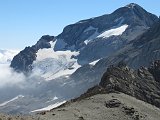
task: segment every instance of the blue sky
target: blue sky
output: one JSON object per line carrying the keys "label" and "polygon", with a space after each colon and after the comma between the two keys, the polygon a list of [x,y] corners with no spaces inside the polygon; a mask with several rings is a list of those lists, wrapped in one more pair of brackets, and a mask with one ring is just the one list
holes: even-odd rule
{"label": "blue sky", "polygon": [[160,14],[160,9],[159,5],[160,1],[158,0],[150,1],[152,0],[78,0],[42,0],[0,0],[0,49],[7,49],[5,48],[12,49],[19,48],[21,49],[25,47],[25,46],[29,46],[35,44],[38,39],[43,35],[47,34],[52,35],[57,35],[62,32],[63,28],[67,25],[78,21],[84,19],[101,15],[110,13],[117,9],[118,8],[126,5],[130,3],[137,3],[148,11],[157,15],[158,17]]}

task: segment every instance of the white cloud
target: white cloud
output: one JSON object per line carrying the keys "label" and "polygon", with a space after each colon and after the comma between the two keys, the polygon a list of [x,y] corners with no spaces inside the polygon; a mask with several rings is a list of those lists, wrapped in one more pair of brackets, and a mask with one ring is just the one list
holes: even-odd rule
{"label": "white cloud", "polygon": [[14,71],[10,68],[8,64],[0,64],[0,88],[7,86],[20,85],[25,82],[25,77],[22,73],[18,73]]}

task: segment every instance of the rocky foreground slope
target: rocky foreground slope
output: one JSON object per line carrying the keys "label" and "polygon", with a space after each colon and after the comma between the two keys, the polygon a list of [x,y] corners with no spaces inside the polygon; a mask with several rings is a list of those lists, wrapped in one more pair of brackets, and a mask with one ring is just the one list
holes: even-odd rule
{"label": "rocky foreground slope", "polygon": [[108,68],[106,73],[104,74],[100,83],[100,87],[101,85],[107,92],[118,91],[132,96],[136,98],[144,101],[154,105],[160,108],[160,83],[159,79],[160,78],[156,79],[158,74],[159,76],[160,72],[160,60],[159,62],[158,60],[154,62],[150,68],[141,67],[136,71],[132,69],[131,69],[124,64],[120,63],[117,67],[114,67],[112,66]]}
{"label": "rocky foreground slope", "polygon": [[111,120],[158,120],[159,118],[160,113],[160,109],[157,108],[142,101],[136,99],[127,95],[121,93],[119,94],[115,93],[111,93],[109,94],[98,94],[87,98],[80,101],[77,101],[73,103],[69,104],[64,107],[59,108],[46,113],[44,115],[40,116],[40,119],[47,120],[94,120],[106,120],[104,119]]}
{"label": "rocky foreground slope", "polygon": [[34,116],[20,116],[22,115],[16,116],[11,116],[7,115],[7,116],[0,114],[0,119],[5,120],[105,120],[103,119],[112,120],[159,120],[160,113],[160,109],[157,108],[149,104],[142,101],[138,100],[135,98],[122,93],[111,93],[109,94],[99,94],[88,97],[79,101],[68,103],[64,106],[58,108],[47,112],[43,112]]}

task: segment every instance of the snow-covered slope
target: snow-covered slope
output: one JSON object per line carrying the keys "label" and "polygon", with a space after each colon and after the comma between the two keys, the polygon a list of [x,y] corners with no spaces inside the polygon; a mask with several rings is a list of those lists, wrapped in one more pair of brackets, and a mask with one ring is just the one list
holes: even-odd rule
{"label": "snow-covered slope", "polygon": [[[19,71],[26,72],[30,71],[33,68],[29,66],[39,66],[40,70],[40,72],[43,68],[48,70],[51,68],[45,68],[41,65],[40,67],[36,61],[41,62],[46,65],[43,57],[43,53],[51,64],[54,60],[56,65],[60,59],[60,62],[65,61],[65,57],[58,58],[59,60],[55,59],[55,57],[60,56],[65,56],[71,53],[65,53],[68,51],[72,51],[71,54],[72,54],[76,51],[80,52],[75,57],[80,65],[88,64],[94,61],[111,55],[117,51],[122,48],[128,43],[133,40],[138,36],[151,27],[154,22],[158,20],[158,17],[150,13],[145,10],[140,6],[136,4],[130,4],[120,8],[111,13],[112,14],[107,14],[100,16],[80,21],[76,23],[69,25],[64,28],[62,33],[57,36],[52,36],[46,35],[41,37],[37,43],[31,47],[27,47],[20,53],[15,57],[11,63],[11,67]],[[57,52],[62,51],[64,55]],[[57,69],[54,74],[60,70]],[[58,67],[61,69],[59,65],[54,67]],[[37,59],[41,59],[40,61]],[[59,54],[61,55],[54,55]],[[73,62],[73,57],[72,60]]]}
{"label": "snow-covered slope", "polygon": [[75,58],[79,53],[80,52],[70,51],[71,50],[63,51],[56,51],[56,53],[53,49],[54,47],[54,43],[50,42],[52,45],[52,47],[47,49],[41,49],[36,53],[37,57],[36,56],[36,61],[33,62],[33,66],[32,64],[34,74],[40,75],[46,80],[52,80],[59,77],[64,76],[70,75],[77,70],[80,66]]}

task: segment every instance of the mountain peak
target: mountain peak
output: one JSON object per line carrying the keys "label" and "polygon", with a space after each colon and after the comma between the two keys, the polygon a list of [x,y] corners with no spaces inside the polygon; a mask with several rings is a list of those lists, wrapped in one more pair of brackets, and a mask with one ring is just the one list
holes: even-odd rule
{"label": "mountain peak", "polygon": [[132,8],[137,7],[141,7],[137,4],[135,3],[131,3],[129,4],[124,7]]}

